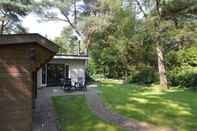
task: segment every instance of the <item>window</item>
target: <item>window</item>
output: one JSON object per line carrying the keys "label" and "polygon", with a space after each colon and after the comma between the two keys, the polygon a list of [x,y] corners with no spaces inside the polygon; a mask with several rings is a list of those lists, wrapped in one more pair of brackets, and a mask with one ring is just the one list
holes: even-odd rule
{"label": "window", "polygon": [[65,68],[65,78],[69,78],[69,65],[66,65]]}
{"label": "window", "polygon": [[46,77],[47,73],[47,65],[45,65],[42,69],[42,84],[46,84],[47,82],[47,75]]}

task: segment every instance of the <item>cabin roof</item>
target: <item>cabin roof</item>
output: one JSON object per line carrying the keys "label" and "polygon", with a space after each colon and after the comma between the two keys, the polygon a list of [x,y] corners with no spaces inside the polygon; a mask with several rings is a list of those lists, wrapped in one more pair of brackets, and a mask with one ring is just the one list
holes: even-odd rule
{"label": "cabin roof", "polygon": [[12,34],[4,35],[0,35],[0,46],[2,45],[6,45],[23,44],[30,44],[35,43],[40,45],[55,53],[58,52],[59,46],[58,46],[54,43],[41,35],[36,33],[29,33],[25,34]]}

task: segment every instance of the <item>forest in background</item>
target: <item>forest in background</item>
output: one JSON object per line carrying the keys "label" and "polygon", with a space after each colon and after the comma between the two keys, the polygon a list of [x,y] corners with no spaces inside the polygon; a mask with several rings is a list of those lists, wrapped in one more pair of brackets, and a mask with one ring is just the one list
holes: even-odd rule
{"label": "forest in background", "polygon": [[[89,76],[119,79],[123,79],[127,82],[133,83],[134,82],[145,84],[150,84],[156,82],[160,82],[160,86],[162,89],[166,89],[171,86],[177,86],[188,87],[194,89],[197,87],[197,0],[53,0],[30,1],[18,0],[2,0],[0,3],[0,10],[1,34],[26,32],[25,28],[22,27],[20,18],[26,16],[28,13],[33,12],[40,16],[42,21],[63,21],[69,25],[69,26],[64,29],[60,36],[55,39],[55,42],[61,46],[60,52],[72,54],[85,54],[87,51],[90,58],[87,69]],[[58,15],[51,9],[58,9],[59,11],[64,17],[59,19]]]}

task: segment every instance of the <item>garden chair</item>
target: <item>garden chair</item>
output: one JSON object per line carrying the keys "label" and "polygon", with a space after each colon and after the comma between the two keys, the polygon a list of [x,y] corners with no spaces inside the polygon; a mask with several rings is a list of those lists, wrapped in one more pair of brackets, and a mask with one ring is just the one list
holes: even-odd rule
{"label": "garden chair", "polygon": [[70,91],[72,88],[72,83],[70,78],[65,78],[64,82],[64,86],[62,87],[64,87],[64,91]]}
{"label": "garden chair", "polygon": [[78,89],[80,90],[84,90],[85,89],[86,91],[86,86],[85,81],[82,77],[78,77]]}

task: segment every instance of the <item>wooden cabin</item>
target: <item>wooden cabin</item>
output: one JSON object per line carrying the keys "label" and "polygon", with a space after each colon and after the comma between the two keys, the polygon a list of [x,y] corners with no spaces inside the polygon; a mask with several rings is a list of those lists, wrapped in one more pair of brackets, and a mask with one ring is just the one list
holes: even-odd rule
{"label": "wooden cabin", "polygon": [[32,131],[32,109],[34,98],[36,97],[37,85],[37,71],[44,65],[49,62],[58,51],[58,46],[52,42],[42,36],[38,34],[19,34],[15,35],[1,35],[0,38],[0,131]]}

